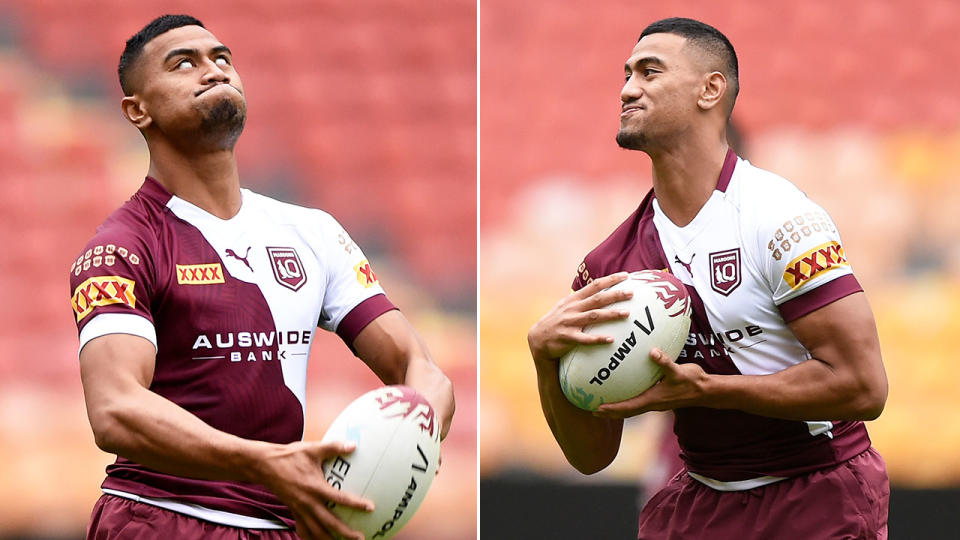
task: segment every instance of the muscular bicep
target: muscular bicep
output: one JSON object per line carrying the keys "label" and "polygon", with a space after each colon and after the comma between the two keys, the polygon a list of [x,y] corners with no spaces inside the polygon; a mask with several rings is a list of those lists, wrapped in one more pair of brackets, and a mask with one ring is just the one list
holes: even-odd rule
{"label": "muscular bicep", "polygon": [[429,358],[426,349],[413,327],[399,310],[391,310],[382,314],[372,321],[358,333],[352,344],[357,354],[385,384],[400,384],[405,380],[406,370],[410,360],[415,357]]}
{"label": "muscular bicep", "polygon": [[856,398],[870,402],[867,408],[875,410],[878,416],[886,398],[888,386],[882,359],[875,320],[865,295],[860,292],[846,296],[797,319],[789,324],[790,328],[814,359],[828,365],[834,374],[849,381],[856,390]]}
{"label": "muscular bicep", "polygon": [[129,334],[109,334],[90,340],[80,352],[80,367],[82,383],[89,414],[98,408],[107,404],[110,400],[136,389],[149,387],[153,378],[156,350],[152,342],[142,337]]}

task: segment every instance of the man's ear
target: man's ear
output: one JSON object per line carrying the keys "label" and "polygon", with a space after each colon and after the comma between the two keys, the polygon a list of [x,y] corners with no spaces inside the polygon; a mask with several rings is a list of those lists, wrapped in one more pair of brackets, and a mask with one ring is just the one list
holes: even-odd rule
{"label": "man's ear", "polygon": [[149,114],[145,105],[140,98],[135,95],[122,98],[121,103],[121,108],[125,118],[140,130],[144,130],[152,123],[152,119]]}
{"label": "man's ear", "polygon": [[701,109],[708,110],[713,108],[721,101],[727,90],[727,82],[724,76],[721,72],[715,71],[706,75],[697,104]]}

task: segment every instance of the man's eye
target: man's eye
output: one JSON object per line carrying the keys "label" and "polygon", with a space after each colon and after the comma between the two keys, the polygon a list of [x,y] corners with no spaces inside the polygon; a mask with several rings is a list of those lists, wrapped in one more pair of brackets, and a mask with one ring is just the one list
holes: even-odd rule
{"label": "man's eye", "polygon": [[229,65],[229,60],[224,56],[220,56],[215,59],[216,64],[221,66],[225,66]]}
{"label": "man's eye", "polygon": [[184,59],[180,61],[176,64],[176,69],[185,69],[193,67],[193,62],[188,59]]}

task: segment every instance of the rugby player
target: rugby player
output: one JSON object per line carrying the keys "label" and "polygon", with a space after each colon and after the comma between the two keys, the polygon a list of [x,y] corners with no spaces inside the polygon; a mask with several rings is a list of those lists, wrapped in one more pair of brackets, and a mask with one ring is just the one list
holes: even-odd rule
{"label": "rugby player", "polygon": [[[654,187],[627,220],[586,256],[573,281],[574,293],[561,300],[529,330],[528,341],[536,369],[543,413],[568,461],[586,475],[605,468],[618,454],[624,418],[655,410],[672,410],[684,468],[641,510],[638,539],[741,539],[886,538],[889,486],[883,458],[873,449],[863,421],[877,418],[884,406],[888,389],[873,314],[848,262],[836,227],[827,213],[786,180],[740,159],[728,146],[724,131],[739,89],[737,55],[727,38],[713,27],[692,19],[670,18],[647,26],[626,62],[618,145],[650,155]],[[684,349],[676,363],[655,348],[649,356],[665,370],[662,381],[633,399],[603,405],[595,415],[572,406],[560,390],[557,359],[577,344],[611,342],[611,337],[584,334],[585,324],[625,318],[628,314],[609,305],[629,297],[631,293],[603,291],[634,270],[667,269],[685,284],[693,300],[692,326]]]}
{"label": "rugby player", "polygon": [[307,357],[317,328],[336,332],[385,384],[408,384],[430,399],[445,436],[455,408],[451,383],[435,364],[415,330],[387,298],[363,253],[333,217],[321,211],[283,203],[241,188],[234,148],[246,120],[246,101],[231,51],[193,17],[164,15],[151,22],[129,40],[119,63],[123,115],[144,135],[150,154],[149,173],[140,190],[107,218],[73,264],[70,277],[80,341],[79,363],[89,419],[98,447],[118,457],[109,467],[88,531],[88,538],[330,538],[334,533],[351,538],[363,538],[328,511],[327,502],[370,510],[371,502],[334,489],[325,480],[320,465],[324,459],[354,451],[350,441],[322,443],[303,440]]}

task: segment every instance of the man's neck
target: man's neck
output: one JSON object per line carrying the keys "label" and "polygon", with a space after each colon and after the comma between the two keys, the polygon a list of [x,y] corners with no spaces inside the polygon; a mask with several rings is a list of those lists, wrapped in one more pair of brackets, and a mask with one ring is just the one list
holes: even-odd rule
{"label": "man's neck", "polygon": [[239,211],[241,204],[241,197],[236,158],[233,149],[187,155],[164,145],[150,145],[151,162],[148,174],[160,183],[172,194],[222,219],[229,219]]}
{"label": "man's neck", "polygon": [[728,148],[726,141],[721,138],[715,141],[699,141],[695,140],[682,144],[673,145],[671,149],[660,152],[648,152],[652,160],[654,192],[661,210],[677,227],[684,227],[692,221],[713,193],[723,166]]}

